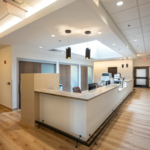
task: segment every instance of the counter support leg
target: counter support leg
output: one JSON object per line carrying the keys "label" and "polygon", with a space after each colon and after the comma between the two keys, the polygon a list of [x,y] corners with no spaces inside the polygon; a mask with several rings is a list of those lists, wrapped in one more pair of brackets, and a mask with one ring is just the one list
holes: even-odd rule
{"label": "counter support leg", "polygon": [[[77,143],[75,148],[77,148],[78,144],[78,141]],[[79,135],[79,139],[83,136]]]}

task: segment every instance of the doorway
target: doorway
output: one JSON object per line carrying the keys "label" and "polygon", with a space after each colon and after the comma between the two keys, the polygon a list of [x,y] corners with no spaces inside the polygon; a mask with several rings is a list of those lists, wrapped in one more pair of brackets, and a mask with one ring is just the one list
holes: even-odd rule
{"label": "doorway", "polygon": [[134,67],[134,87],[145,87],[145,88],[149,87],[149,68],[147,67]]}
{"label": "doorway", "polygon": [[108,73],[112,73],[112,77],[114,78],[114,74],[117,74],[117,67],[108,67]]}

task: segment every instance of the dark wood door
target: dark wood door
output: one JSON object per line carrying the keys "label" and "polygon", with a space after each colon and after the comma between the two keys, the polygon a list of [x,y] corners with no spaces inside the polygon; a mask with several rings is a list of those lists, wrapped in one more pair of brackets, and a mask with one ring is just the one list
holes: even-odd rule
{"label": "dark wood door", "polygon": [[26,73],[41,73],[41,63],[33,62],[31,62],[19,61],[19,109],[21,109],[21,89],[20,91],[21,83],[21,74]]}
{"label": "dark wood door", "polygon": [[59,69],[60,77],[60,84],[64,85],[63,86],[63,91],[69,91],[70,93],[71,89],[71,66],[69,65],[60,65]]}
{"label": "dark wood door", "polygon": [[134,67],[134,86],[137,87],[146,87],[147,88],[149,84],[148,81],[149,83],[149,77],[148,79],[149,75],[149,68],[147,67]]}
{"label": "dark wood door", "polygon": [[81,91],[87,90],[88,88],[88,67],[84,66],[81,66]]}
{"label": "dark wood door", "polygon": [[108,73],[112,73],[112,77],[114,78],[114,74],[117,74],[117,67],[108,67]]}

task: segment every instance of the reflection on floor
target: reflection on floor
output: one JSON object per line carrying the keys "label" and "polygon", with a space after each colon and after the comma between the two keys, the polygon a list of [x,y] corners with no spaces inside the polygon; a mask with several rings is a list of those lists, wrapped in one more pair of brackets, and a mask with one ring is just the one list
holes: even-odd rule
{"label": "reflection on floor", "polygon": [[135,93],[131,97],[126,105],[119,113],[109,125],[106,130],[101,134],[97,140],[97,145],[93,144],[90,148],[83,145],[79,143],[77,149],[75,147],[76,142],[57,133],[43,127],[39,129],[31,127],[20,121],[20,111],[16,111],[12,112],[5,108],[0,106],[0,150],[150,150],[150,89],[136,88]]}

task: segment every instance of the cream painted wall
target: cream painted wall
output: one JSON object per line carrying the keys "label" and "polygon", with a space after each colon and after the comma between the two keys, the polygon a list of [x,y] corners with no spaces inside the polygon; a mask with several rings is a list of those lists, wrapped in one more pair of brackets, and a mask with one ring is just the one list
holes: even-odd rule
{"label": "cream painted wall", "polygon": [[149,66],[150,68],[150,58],[146,58],[148,59],[146,61],[142,61],[142,58],[138,59],[133,60],[133,65],[134,67],[145,66]]}
{"label": "cream painted wall", "polygon": [[[11,81],[12,77],[12,65],[11,65],[12,63],[11,46],[10,46],[0,49],[0,104],[9,108],[12,108],[12,83]],[[10,82],[11,84],[9,85],[7,85],[7,82]],[[6,61],[6,64],[4,64],[4,61]]]}
{"label": "cream painted wall", "polygon": [[[79,74],[80,76],[81,65],[86,65],[93,66],[93,62],[82,59],[73,58],[69,60],[66,60],[65,55],[61,55],[55,54],[45,51],[34,50],[29,48],[28,49],[20,46],[12,46],[12,87],[13,91],[12,98],[12,108],[17,108],[18,104],[18,87],[17,83],[18,77],[17,58],[31,59],[34,60],[45,61],[49,61],[56,62],[56,67],[57,65],[56,72],[57,73],[59,73],[59,63],[68,63],[75,64],[79,65]],[[81,78],[79,75],[79,83],[81,83]]]}
{"label": "cream painted wall", "polygon": [[[120,60],[118,61],[108,61],[98,62],[94,62],[94,82],[96,82],[101,81],[101,77],[102,73],[108,72],[108,67],[117,67],[118,71],[118,73],[121,73],[121,76],[125,77],[127,79],[132,79],[133,77],[133,60]],[[126,68],[126,64],[130,65],[128,66],[130,67]],[[122,69],[122,65],[123,63],[125,67],[123,68]]]}

